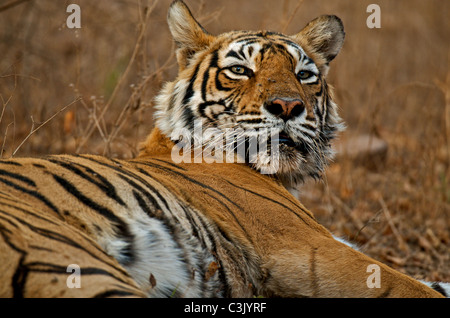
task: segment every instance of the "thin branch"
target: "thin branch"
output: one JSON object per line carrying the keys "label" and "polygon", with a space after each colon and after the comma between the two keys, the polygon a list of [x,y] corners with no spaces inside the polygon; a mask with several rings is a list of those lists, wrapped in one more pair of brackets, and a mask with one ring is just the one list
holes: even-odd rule
{"label": "thin branch", "polygon": [[12,122],[8,124],[5,130],[4,136],[1,149],[0,152],[0,158],[3,158],[3,153],[5,149],[6,141],[8,134],[9,127],[12,125],[14,125],[14,122]]}
{"label": "thin branch", "polygon": [[[112,104],[119,90],[123,85],[127,76],[131,69],[138,54],[142,44],[142,40],[145,34],[146,26],[150,16],[158,1],[154,1],[151,7],[148,8],[145,13],[146,13],[144,20],[140,25],[140,29],[132,55],[124,72],[121,76],[112,93],[103,109],[98,118],[101,121]],[[77,152],[81,149],[88,140],[94,131],[95,127],[96,127],[94,122],[91,122],[88,129],[87,128],[87,133],[83,140],[78,147],[76,151]]]}
{"label": "thin branch", "polygon": [[297,12],[303,3],[303,0],[299,0],[297,3],[297,5],[287,20],[284,24],[282,28],[282,33],[285,33],[288,27],[292,21]]}
{"label": "thin branch", "polygon": [[396,238],[399,245],[399,248],[404,251],[409,252],[409,249],[403,238],[394,223],[391,215],[384,200],[381,197],[379,200],[383,212],[393,233]]}
{"label": "thin branch", "polygon": [[79,97],[73,101],[69,104],[65,106],[58,111],[49,118],[35,128],[34,127],[34,122],[32,117],[32,127],[29,134],[25,137],[19,145],[14,151],[11,156],[11,157],[15,157],[14,156],[24,143],[37,131],[45,125],[62,112],[66,110],[69,107],[82,99],[82,97]]}

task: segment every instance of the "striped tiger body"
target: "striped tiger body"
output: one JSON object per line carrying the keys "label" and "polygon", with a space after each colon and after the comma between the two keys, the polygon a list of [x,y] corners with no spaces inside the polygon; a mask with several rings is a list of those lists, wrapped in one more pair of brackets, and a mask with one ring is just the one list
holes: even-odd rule
{"label": "striped tiger body", "polygon": [[[4,242],[14,256],[7,262],[1,262],[2,274],[16,268],[8,296],[66,296],[49,294],[43,291],[36,294],[39,287],[33,280],[27,281],[24,276],[41,275],[46,288],[52,287],[48,280],[65,284],[66,270],[69,264],[77,264],[81,267],[82,283],[91,281],[86,273],[92,272],[92,276],[106,276],[111,283],[121,287],[104,290],[95,295],[132,295],[173,296],[219,296],[223,294],[223,284],[218,274],[211,273],[206,281],[205,276],[211,263],[218,263],[217,254],[226,259],[238,247],[222,248],[229,243],[216,234],[217,229],[203,214],[186,202],[177,199],[177,193],[169,190],[167,182],[158,180],[170,170],[182,172],[182,168],[175,169],[170,163],[154,160],[128,162],[93,156],[52,156],[38,159],[20,159],[0,163],[0,174],[2,211],[0,217]],[[65,293],[77,293],[76,289],[64,288]],[[55,262],[52,256],[60,254],[64,255]],[[83,252],[88,260],[83,265]]]}
{"label": "striped tiger body", "polygon": [[[336,16],[323,16],[311,22],[297,35],[287,36],[272,32],[235,31],[215,37],[206,32],[195,20],[183,1],[174,1],[169,10],[169,25],[178,47],[177,54],[180,70],[177,80],[166,84],[157,99],[156,126],[142,145],[140,155],[133,160],[121,160],[89,155],[68,155],[0,160],[0,297],[240,297],[263,296],[299,297],[438,297],[445,293],[446,284],[423,284],[376,261],[334,238],[287,189],[309,176],[317,177],[331,158],[330,142],[342,126],[330,89],[325,80],[329,62],[335,57],[341,47],[344,36],[342,24]],[[199,163],[174,162],[174,150],[191,141],[194,145],[191,155],[197,150],[196,120],[207,128],[227,134],[231,128],[240,130],[247,148],[242,162],[223,163],[207,161],[208,156],[202,157]],[[258,132],[259,128],[275,128],[277,148],[258,150],[255,161],[251,162],[249,139],[268,135]],[[369,287],[367,269],[375,266],[380,270],[381,284],[378,289]],[[266,174],[260,172],[272,164],[260,158],[277,152],[279,167]],[[218,140],[205,138],[198,147],[203,150]],[[224,139],[233,147],[239,147],[237,139]],[[79,267],[78,277],[71,271]]]}
{"label": "striped tiger body", "polygon": [[[259,174],[244,164],[173,164],[168,147],[167,151],[127,161],[88,155],[76,156],[65,155],[31,159],[27,158],[2,161],[0,165],[0,234],[2,296],[31,297],[173,296],[182,297],[249,297],[255,295],[294,297],[319,297],[332,296],[361,297],[386,296],[399,297],[440,296],[435,291],[335,240],[285,188],[271,177]],[[380,265],[382,281],[380,289],[367,288],[367,267],[372,264]],[[69,288],[67,268],[72,263],[81,267],[81,288]],[[164,137],[156,130],[152,135],[154,140]],[[158,148],[163,143],[169,145],[170,141],[159,139]]]}

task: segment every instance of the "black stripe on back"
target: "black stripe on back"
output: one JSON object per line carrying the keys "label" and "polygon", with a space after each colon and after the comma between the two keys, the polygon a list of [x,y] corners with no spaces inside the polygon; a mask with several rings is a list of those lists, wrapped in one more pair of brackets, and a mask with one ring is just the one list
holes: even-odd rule
{"label": "black stripe on back", "polygon": [[105,298],[114,297],[118,297],[137,296],[134,293],[118,289],[112,289],[95,295],[94,298]]}
{"label": "black stripe on back", "polygon": [[[17,202],[9,198],[3,198],[1,205],[4,206],[14,209],[26,214],[34,217],[38,219],[49,223],[54,225],[58,225],[58,224],[40,214],[37,214],[40,212],[35,213],[29,210],[24,209],[15,205],[9,204],[4,201],[6,200],[14,202],[12,203],[17,203]],[[37,210],[36,209],[32,207],[33,210]]]}
{"label": "black stripe on back", "polygon": [[23,165],[19,163],[14,161],[10,161],[0,160],[0,164],[4,164],[17,166],[21,166]]}
{"label": "black stripe on back", "polygon": [[29,185],[29,186],[36,187],[36,185],[34,181],[27,177],[23,175],[11,172],[1,169],[0,170],[0,176],[6,176],[23,182]]}
{"label": "black stripe on back", "polygon": [[144,188],[138,184],[131,178],[122,173],[117,175],[126,182],[133,188],[137,190],[142,194],[151,202],[153,206],[157,208],[162,209],[160,205],[156,200],[154,196],[156,196],[163,204],[166,210],[170,210],[167,200],[159,193],[159,191],[150,184],[144,180],[136,176],[131,176],[139,180],[147,189]]}
{"label": "black stripe on back", "polygon": [[24,193],[28,194],[36,198],[42,202],[53,211],[60,217],[60,212],[52,202],[40,193],[36,191],[30,190],[16,184],[8,180],[1,178],[0,177],[0,182],[4,183],[4,184]]}
{"label": "black stripe on back", "polygon": [[[222,193],[215,189],[207,185],[189,177],[183,173],[172,170],[171,169],[154,163],[146,162],[134,161],[134,163],[142,165],[150,166],[150,167],[165,171],[180,176],[188,181],[189,181],[201,187],[212,191],[217,194],[236,207],[241,210],[243,209],[236,203]],[[150,177],[152,176],[145,171],[146,170],[142,170],[140,171],[144,173]]]}
{"label": "black stripe on back", "polygon": [[25,256],[27,255],[22,255],[17,265],[16,270],[13,275],[11,283],[11,286],[13,290],[13,297],[16,298],[21,298],[25,297],[23,295],[25,290],[25,286],[27,278],[29,272],[28,268],[24,264]]}
{"label": "black stripe on back", "polygon": [[[175,171],[166,167],[156,164],[148,162],[135,162],[135,163],[152,167],[161,170],[180,176],[186,180],[203,188],[211,191],[218,195],[233,205],[241,211],[243,210],[240,206],[229,198],[219,191],[209,186],[189,177],[183,173]],[[205,194],[216,200],[220,204],[226,209],[235,220],[238,225],[239,225],[249,241],[252,242],[251,238],[249,237],[244,228],[240,223],[238,219],[228,205],[219,198],[214,196],[211,194],[205,191]],[[150,177],[152,176],[144,170],[139,170]]]}
{"label": "black stripe on back", "polygon": [[[25,265],[27,274],[31,272],[38,273],[46,273],[55,274],[68,275],[67,267],[59,265],[43,262],[31,262],[26,264]],[[110,277],[121,283],[129,284],[121,278],[106,270],[102,268],[92,267],[80,267],[80,275],[85,276],[98,275]],[[129,296],[132,295],[136,295],[136,294],[122,290],[120,294]],[[105,293],[115,294],[119,291],[115,290],[111,290],[107,291],[102,293]],[[111,266],[111,268],[116,269],[115,267]]]}
{"label": "black stripe on back", "polygon": [[[125,202],[119,197],[113,184],[110,183],[106,178],[96,171],[93,170],[89,167],[73,162],[66,162],[58,160],[53,158],[47,160],[66,169],[74,173],[78,176],[91,183],[98,187],[104,193],[109,197],[114,200],[122,206],[126,206]],[[94,178],[87,174],[76,166],[83,168],[86,172],[94,176]]]}
{"label": "black stripe on back", "polygon": [[[48,239],[63,243],[80,250],[86,253],[100,262],[104,263],[108,266],[114,266],[114,265],[104,260],[99,258],[99,256],[86,249],[86,247],[82,245],[68,237],[64,235],[47,229],[32,225],[16,215],[12,215],[6,212],[0,210],[0,213],[14,219],[21,224],[29,228],[31,231]],[[84,244],[87,243],[91,247],[95,249],[102,254],[106,256],[107,260],[112,260],[111,254],[110,256],[102,249],[97,246],[97,244],[92,244],[88,239],[82,243]],[[130,275],[121,268],[117,268],[115,269],[128,276]],[[13,224],[10,220],[8,220],[4,217],[0,217],[4,219]],[[24,251],[19,250],[20,252],[25,253]]]}
{"label": "black stripe on back", "polygon": [[154,158],[148,158],[148,160],[158,161],[166,164],[171,166],[172,167],[183,171],[187,171],[188,170],[172,162],[160,159]]}
{"label": "black stripe on back", "polygon": [[57,183],[61,185],[64,189],[78,200],[84,204],[109,220],[115,227],[117,235],[128,244],[122,249],[121,254],[125,259],[127,264],[134,260],[134,247],[133,249],[134,235],[130,231],[127,224],[121,219],[117,216],[109,209],[97,203],[81,193],[74,185],[67,180],[57,175],[51,174]]}
{"label": "black stripe on back", "polygon": [[[240,186],[236,185],[231,182],[227,180],[225,180],[226,182],[234,187],[238,188],[245,191],[255,195],[259,197],[281,206],[286,209],[292,212],[306,224],[308,224],[297,212],[282,203],[263,195],[253,191],[247,188],[244,188]],[[302,211],[310,218],[315,221],[315,219],[297,204],[292,201],[288,198],[284,197],[287,199],[293,204],[299,208]]]}

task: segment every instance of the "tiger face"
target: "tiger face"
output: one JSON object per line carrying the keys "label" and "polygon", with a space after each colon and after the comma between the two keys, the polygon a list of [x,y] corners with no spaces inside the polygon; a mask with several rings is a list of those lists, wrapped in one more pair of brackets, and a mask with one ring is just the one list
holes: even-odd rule
{"label": "tiger face", "polygon": [[[213,128],[226,134],[239,131],[235,138],[224,138],[230,147],[236,150],[241,143],[247,145],[250,138],[265,138],[269,147],[256,148],[253,158],[247,146],[244,160],[257,170],[265,169],[282,180],[285,185],[292,186],[309,176],[318,177],[333,155],[330,146],[330,141],[343,126],[337,111],[337,105],[333,102],[331,90],[325,79],[330,61],[336,56],[343,44],[344,32],[340,19],[334,16],[322,16],[309,23],[302,31],[292,36],[266,31],[235,31],[214,36],[209,33],[195,20],[183,1],[175,1],[169,10],[168,20],[170,29],[177,46],[177,58],[179,66],[179,74],[176,80],[165,85],[157,100],[156,124],[163,133],[177,141],[178,132],[184,129],[194,133],[196,121],[201,123],[202,127]],[[206,147],[217,138],[202,139],[201,147]],[[276,154],[277,164],[267,160],[267,154]]]}

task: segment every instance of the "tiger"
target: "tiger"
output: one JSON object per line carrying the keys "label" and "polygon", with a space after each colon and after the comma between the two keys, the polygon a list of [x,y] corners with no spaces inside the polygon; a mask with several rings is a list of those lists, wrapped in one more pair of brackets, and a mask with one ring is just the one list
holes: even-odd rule
{"label": "tiger", "polygon": [[[177,47],[178,77],[164,86],[156,99],[155,126],[140,147],[139,155],[132,159],[117,159],[94,155],[51,155],[34,158],[13,158],[0,160],[0,297],[7,297],[371,297],[448,297],[448,283],[421,282],[399,272],[351,247],[349,243],[336,238],[316,220],[314,215],[288,190],[309,177],[317,178],[332,158],[331,141],[343,127],[331,90],[325,79],[330,64],[343,45],[344,31],[340,18],[330,15],[318,17],[293,36],[267,31],[233,31],[216,36],[209,33],[197,22],[184,2],[176,0],[169,7],[168,24]],[[239,162],[208,162],[207,157],[196,163],[173,156],[182,150],[185,159],[197,149],[183,146],[197,140],[194,121],[198,121],[206,127],[226,132],[230,128],[241,128],[245,145],[262,128],[273,128],[277,133],[276,139],[270,138],[278,147],[257,150],[254,162],[247,162],[251,156],[247,148]],[[372,267],[380,273],[379,286],[373,286],[369,271]],[[265,160],[258,151],[277,155],[278,164]],[[206,149],[214,140],[206,138],[199,148]],[[219,146],[211,156],[215,157],[221,151]],[[238,141],[231,139],[232,149]]]}

